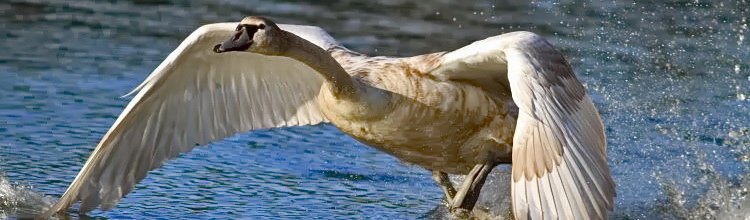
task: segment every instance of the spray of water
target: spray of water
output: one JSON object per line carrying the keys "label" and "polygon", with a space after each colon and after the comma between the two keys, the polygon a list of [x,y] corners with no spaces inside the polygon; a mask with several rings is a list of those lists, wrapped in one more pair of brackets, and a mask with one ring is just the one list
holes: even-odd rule
{"label": "spray of water", "polygon": [[702,159],[699,161],[701,170],[704,173],[706,178],[711,180],[708,190],[700,197],[694,205],[689,205],[688,200],[685,195],[686,190],[681,187],[672,180],[659,179],[663,191],[666,195],[666,199],[657,205],[656,209],[665,219],[669,218],[688,219],[750,219],[750,201],[747,197],[749,192],[747,187],[750,185],[750,174],[745,174],[739,182],[732,181],[718,173],[711,164]]}
{"label": "spray of water", "polygon": [[[678,182],[674,179],[670,179],[658,172],[655,175],[666,197],[658,202],[655,208],[661,218],[668,219],[750,219],[750,188],[750,172],[746,172],[742,175],[736,176],[726,176],[711,163],[706,154],[697,147],[693,146],[687,148],[697,154],[691,162],[697,174]],[[743,128],[736,131],[732,131],[728,133],[725,145],[737,160],[747,162],[748,155],[750,155],[750,129]],[[686,195],[686,192],[704,192],[697,195]]]}
{"label": "spray of water", "polygon": [[14,183],[10,182],[4,172],[0,170],[0,219],[7,219],[13,217],[31,217],[49,207],[53,204],[54,199],[41,193],[35,191],[31,185]]}

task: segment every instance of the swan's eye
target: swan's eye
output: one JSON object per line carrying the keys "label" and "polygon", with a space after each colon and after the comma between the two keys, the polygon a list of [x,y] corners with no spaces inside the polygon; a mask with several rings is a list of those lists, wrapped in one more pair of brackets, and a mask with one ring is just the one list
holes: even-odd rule
{"label": "swan's eye", "polygon": [[258,29],[264,30],[263,29],[265,28],[265,24],[262,23],[258,25]]}

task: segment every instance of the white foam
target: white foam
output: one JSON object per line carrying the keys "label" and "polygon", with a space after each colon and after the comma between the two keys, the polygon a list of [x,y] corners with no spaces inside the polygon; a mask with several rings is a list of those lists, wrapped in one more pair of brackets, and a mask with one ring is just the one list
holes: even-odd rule
{"label": "white foam", "polygon": [[41,193],[36,192],[31,185],[15,183],[11,183],[3,171],[0,169],[0,219],[6,219],[20,217],[32,217],[38,213],[42,212],[53,204],[54,199],[48,196],[45,196]]}

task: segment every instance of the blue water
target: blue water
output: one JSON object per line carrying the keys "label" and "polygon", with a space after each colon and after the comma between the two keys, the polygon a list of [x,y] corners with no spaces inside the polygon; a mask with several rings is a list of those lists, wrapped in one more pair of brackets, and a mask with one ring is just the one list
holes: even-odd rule
{"label": "blue water", "polygon": [[[616,209],[610,216],[619,219],[746,219],[750,214],[750,120],[750,33],[750,3],[743,1],[672,1],[664,2],[630,1],[585,2],[518,1],[508,2],[477,0],[420,2],[403,0],[353,1],[186,0],[182,1],[13,0],[0,2],[0,218],[13,218],[42,210],[62,194],[98,141],[130,99],[119,97],[138,85],[184,37],[201,24],[224,21],[236,21],[247,15],[264,15],[283,23],[319,25],[352,49],[370,54],[402,56],[455,49],[478,39],[515,30],[527,30],[542,34],[565,53],[598,107],[606,125],[608,140],[608,158],[617,187]],[[192,150],[151,173],[114,210],[89,212],[91,218],[134,219],[281,218],[394,219],[439,218],[441,193],[427,171],[400,163],[392,157],[360,144],[328,125],[248,132]],[[496,211],[504,191],[489,188],[480,206]],[[503,179],[501,167],[493,176]]]}

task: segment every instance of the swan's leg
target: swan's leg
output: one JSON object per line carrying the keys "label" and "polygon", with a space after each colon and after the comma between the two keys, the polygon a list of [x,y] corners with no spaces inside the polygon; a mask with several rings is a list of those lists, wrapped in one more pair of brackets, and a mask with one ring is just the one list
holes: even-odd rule
{"label": "swan's leg", "polygon": [[447,173],[440,171],[432,171],[433,180],[439,185],[440,185],[443,190],[445,194],[446,203],[448,204],[452,204],[452,201],[456,194],[457,193],[455,189],[449,179]]}
{"label": "swan's leg", "polygon": [[480,191],[485,182],[486,178],[494,166],[494,165],[487,163],[482,163],[484,164],[479,164],[474,167],[467,176],[453,200],[450,206],[452,212],[468,212],[472,210],[477,200],[478,200]]}

